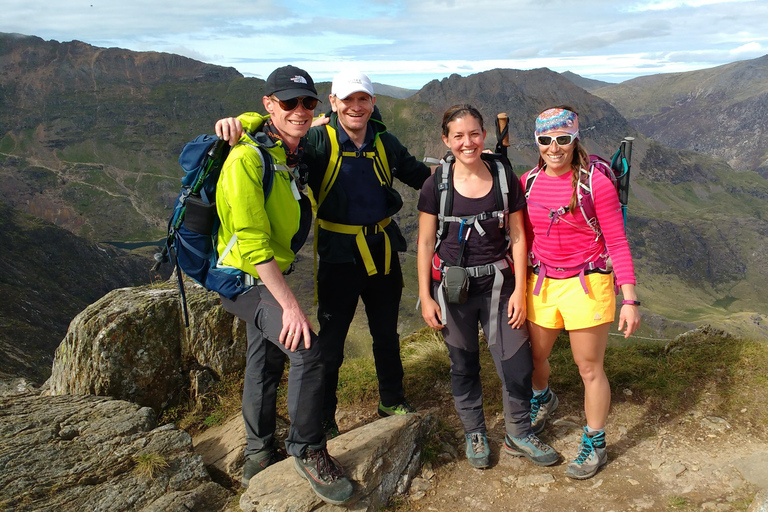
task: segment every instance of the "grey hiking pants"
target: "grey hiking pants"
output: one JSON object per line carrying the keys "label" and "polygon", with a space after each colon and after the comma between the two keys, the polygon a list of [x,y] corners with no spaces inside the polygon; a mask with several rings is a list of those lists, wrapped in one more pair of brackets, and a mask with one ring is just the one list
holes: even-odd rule
{"label": "grey hiking pants", "polygon": [[290,359],[287,401],[290,423],[290,428],[285,443],[287,453],[292,456],[303,457],[307,447],[314,449],[322,448],[326,441],[321,425],[321,412],[324,389],[323,382],[324,367],[317,336],[312,332],[311,348],[305,349],[302,341],[295,352],[288,351],[278,340],[282,325],[282,309],[265,286],[256,286],[232,300],[221,297],[225,309],[245,321],[247,326],[247,347],[242,410],[246,432],[245,457],[273,447],[276,424],[277,388],[283,374],[286,356]]}
{"label": "grey hiking pants", "polygon": [[[532,432],[530,420],[530,400],[532,396],[532,378],[533,365],[528,328],[514,329],[507,324],[507,310],[509,299],[514,288],[505,283],[497,311],[491,311],[491,293],[470,296],[465,304],[446,304],[446,325],[442,332],[448,350],[451,363],[451,380],[455,406],[466,433],[486,432],[480,374],[480,363],[478,321],[486,335],[489,331],[489,322],[497,322],[497,339],[489,348],[498,375],[502,383],[503,406],[506,432],[513,437],[524,437]],[[435,284],[432,295],[437,292]]]}

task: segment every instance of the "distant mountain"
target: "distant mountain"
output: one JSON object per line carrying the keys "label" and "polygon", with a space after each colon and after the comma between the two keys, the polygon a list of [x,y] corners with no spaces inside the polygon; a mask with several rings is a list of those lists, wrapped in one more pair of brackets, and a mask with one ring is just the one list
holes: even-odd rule
{"label": "distant mountain", "polygon": [[24,376],[40,384],[50,375],[54,351],[66,334],[69,323],[76,314],[112,289],[149,283],[149,260],[108,246],[96,245],[50,223],[17,210],[0,201],[0,231],[2,238],[0,245],[0,362],[0,378]]}
{"label": "distant mountain", "polygon": [[[212,66],[174,55],[98,48],[80,42],[60,43],[32,37],[0,34],[0,193],[9,204],[94,241],[155,241],[163,235],[169,210],[177,194],[181,172],[176,160],[183,144],[200,133],[211,133],[215,119],[261,109],[264,81],[243,77],[232,68]],[[753,173],[736,173],[724,162],[705,154],[670,148],[639,133],[612,104],[578,86],[564,76],[544,68],[526,71],[498,69],[466,77],[455,75],[428,84],[412,96],[402,100],[383,93],[376,100],[386,125],[417,158],[442,156],[446,149],[439,135],[442,112],[451,104],[472,102],[484,114],[489,135],[485,145],[495,147],[493,122],[497,113],[506,112],[510,118],[510,157],[518,173],[535,165],[538,152],[532,133],[535,116],[544,108],[567,103],[580,113],[582,139],[590,152],[610,156],[624,136],[635,136],[628,230],[646,316],[646,335],[674,334],[663,317],[682,323],[708,323],[750,334],[751,315],[768,304],[768,255],[763,247],[768,228],[768,182]],[[397,217],[411,249],[403,258],[405,281],[400,329],[403,335],[424,324],[414,307],[417,296],[414,258],[418,219],[415,203],[419,192],[398,185],[406,203]],[[71,285],[67,308],[27,299],[32,306],[0,312],[0,319],[8,325],[36,326],[42,318],[59,326],[95,294]],[[311,244],[300,253],[299,269],[290,278],[307,310],[312,312]],[[50,282],[47,256],[22,271],[32,291],[38,282]],[[17,237],[19,253],[4,258],[13,262],[43,250],[33,244],[50,235],[41,233],[33,237]],[[354,323],[349,339],[369,339],[362,314]],[[69,270],[69,256],[79,250],[59,242],[63,254],[52,260]],[[329,93],[329,83],[318,83],[320,95]],[[742,89],[758,88],[762,85],[744,83]],[[7,297],[23,296],[14,288]],[[43,339],[38,331],[30,339]],[[90,269],[84,275],[101,275]]]}
{"label": "distant mountain", "polygon": [[398,99],[403,99],[407,98],[411,96],[417,92],[417,90],[398,87],[374,82],[373,84],[374,88],[375,95],[383,95]]}
{"label": "distant mountain", "polygon": [[610,102],[641,132],[667,146],[705,153],[722,159],[738,170],[755,170],[768,179],[768,59],[767,55],[756,59],[736,62],[708,69],[682,73],[662,74],[638,78],[597,89],[593,93]]}
{"label": "distant mountain", "polygon": [[[534,120],[543,109],[566,103],[579,113],[582,138],[590,151],[602,154],[612,153],[625,136],[638,134],[610,103],[592,95],[558,73],[545,68],[526,70],[496,69],[464,77],[456,74],[444,79],[430,81],[411,99],[432,106],[436,119],[441,119],[443,111],[451,105],[470,102],[484,114],[489,135],[485,145],[492,147],[495,143],[495,118],[498,113],[507,113],[509,117],[510,157],[514,163],[531,167],[537,162],[538,150],[533,137]],[[437,140],[437,146],[428,148],[431,153],[441,155],[444,151],[442,141]]]}
{"label": "distant mountain", "polygon": [[570,71],[566,71],[561,73],[561,74],[576,85],[586,90],[591,92],[598,88],[606,86],[611,85],[610,83],[598,80],[591,79],[581,76]]}
{"label": "distant mountain", "polygon": [[184,142],[203,132],[213,131],[212,120],[255,108],[263,93],[263,80],[243,78],[236,70],[205,64],[172,54],[97,48],[78,41],[64,43],[11,34],[0,34],[0,155],[13,155],[15,161],[3,166],[1,178],[5,198],[12,204],[94,240],[157,240],[178,191],[180,171],[176,158]]}

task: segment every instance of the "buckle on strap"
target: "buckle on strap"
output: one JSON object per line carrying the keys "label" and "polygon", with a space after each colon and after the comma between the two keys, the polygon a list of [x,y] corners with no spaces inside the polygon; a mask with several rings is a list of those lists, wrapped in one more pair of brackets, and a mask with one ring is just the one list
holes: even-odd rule
{"label": "buckle on strap", "polygon": [[362,226],[362,229],[364,236],[368,236],[377,234],[381,232],[383,232],[383,227],[382,227],[377,223],[378,224],[374,224],[366,225]]}
{"label": "buckle on strap", "polygon": [[471,267],[466,267],[465,270],[470,277],[482,277],[496,274],[496,270],[501,271],[510,267],[509,261],[505,258],[488,264]]}
{"label": "buckle on strap", "polygon": [[246,273],[243,280],[246,287],[259,286],[264,285],[263,281],[262,280],[251,275]]}

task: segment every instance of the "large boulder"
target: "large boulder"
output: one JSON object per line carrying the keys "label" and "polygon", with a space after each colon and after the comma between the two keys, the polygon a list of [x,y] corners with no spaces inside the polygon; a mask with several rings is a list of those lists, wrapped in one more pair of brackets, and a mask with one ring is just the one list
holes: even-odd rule
{"label": "large boulder", "polygon": [[171,281],[164,284],[113,290],[73,318],[66,336],[56,351],[47,393],[52,395],[71,394],[92,394],[123,399],[160,411],[189,387],[191,374],[198,381],[200,371],[212,373],[214,378],[244,369],[246,339],[244,325],[221,307],[219,297],[190,282],[186,285],[189,314],[189,327],[185,329],[178,291]]}
{"label": "large boulder", "polygon": [[[392,416],[378,420],[344,434],[328,442],[328,452],[344,466],[346,476],[352,480],[355,487],[355,495],[344,507],[358,511],[379,511],[396,491],[405,491],[421,466],[420,451],[421,442],[429,421],[416,413],[400,416]],[[293,459],[289,457],[259,473],[252,479],[246,492],[241,496],[240,507],[245,512],[267,511],[272,512],[314,512],[322,510],[340,510],[340,508],[323,502],[312,490],[308,482],[295,471]]]}
{"label": "large boulder", "polygon": [[170,424],[155,428],[155,414],[151,408],[102,397],[81,395],[39,396],[28,394],[0,397],[0,467],[0,510],[28,511],[55,510],[64,512],[77,511],[207,512],[223,510],[232,496],[224,488],[212,482],[200,456],[193,453],[190,436]]}

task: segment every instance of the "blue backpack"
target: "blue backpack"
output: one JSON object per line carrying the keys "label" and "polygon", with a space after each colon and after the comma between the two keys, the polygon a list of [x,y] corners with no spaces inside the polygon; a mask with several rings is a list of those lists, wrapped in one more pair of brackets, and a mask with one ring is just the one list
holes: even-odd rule
{"label": "blue backpack", "polygon": [[[169,221],[166,242],[161,252],[155,254],[154,272],[161,264],[170,260],[176,271],[185,319],[185,325],[188,325],[188,314],[182,272],[207,289],[231,299],[246,289],[244,272],[233,267],[220,266],[230,247],[229,243],[224,254],[219,255],[217,251],[217,237],[220,224],[215,201],[216,187],[222,167],[230,152],[229,143],[215,136],[201,135],[184,146],[178,161],[186,174],[181,178],[182,187],[174,205]],[[265,203],[272,189],[274,173],[273,163],[268,153],[255,144],[239,142],[256,149],[262,161]]]}

